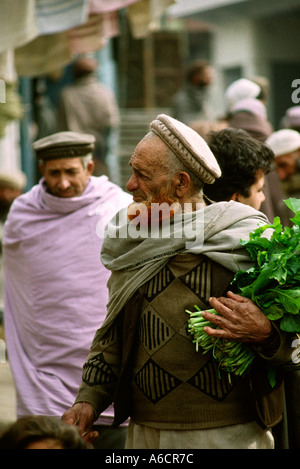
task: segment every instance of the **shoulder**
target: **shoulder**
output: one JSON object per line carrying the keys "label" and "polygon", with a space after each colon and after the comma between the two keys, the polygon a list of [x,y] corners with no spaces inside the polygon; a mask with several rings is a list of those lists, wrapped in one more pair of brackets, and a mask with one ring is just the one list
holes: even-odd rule
{"label": "shoulder", "polygon": [[30,223],[38,210],[39,205],[39,194],[40,192],[39,185],[36,185],[26,193],[21,195],[16,198],[12,204],[7,217],[4,228],[4,236],[7,236],[9,232],[21,230],[24,225]]}
{"label": "shoulder", "polygon": [[98,177],[92,176],[91,181],[93,185],[95,194],[98,194],[98,199],[101,204],[110,206],[114,207],[113,212],[119,211],[121,208],[126,207],[131,204],[133,200],[131,195],[124,191],[121,187],[116,184],[112,182],[105,176],[100,176]]}
{"label": "shoulder", "polygon": [[39,197],[40,189],[40,184],[33,186],[29,191],[17,197],[12,204],[9,214],[12,214],[21,210],[28,209],[33,209],[36,204]]}
{"label": "shoulder", "polygon": [[244,204],[231,200],[227,202],[223,201],[214,203],[205,208],[222,215],[229,218],[233,221],[237,221],[245,219],[252,219],[256,220],[259,219],[263,223],[269,223],[269,221],[265,214],[255,209],[249,205]]}
{"label": "shoulder", "polygon": [[107,193],[108,190],[112,193],[118,194],[122,194],[128,198],[132,199],[132,196],[121,188],[119,185],[109,180],[110,179],[106,176],[102,175],[103,176],[93,176],[91,177],[91,181],[95,189],[100,188],[98,189],[102,189],[103,192]]}

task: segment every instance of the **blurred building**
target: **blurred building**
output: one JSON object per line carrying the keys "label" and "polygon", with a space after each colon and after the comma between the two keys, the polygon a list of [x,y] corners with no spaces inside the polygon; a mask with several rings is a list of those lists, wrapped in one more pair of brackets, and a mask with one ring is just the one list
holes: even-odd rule
{"label": "blurred building", "polygon": [[[53,6],[51,2],[41,2],[37,0],[23,0],[21,10],[19,0],[1,0],[0,12],[3,25],[0,31],[0,79],[5,80],[17,76],[23,109],[23,117],[8,125],[5,138],[0,138],[0,169],[22,169],[26,174],[29,188],[39,177],[32,151],[31,144],[37,133],[35,118],[37,89],[41,83],[46,84],[46,97],[54,107],[58,99],[61,88],[72,80],[69,66],[78,53],[93,53],[99,60],[98,80],[112,88],[117,97],[121,115],[121,122],[118,141],[112,142],[110,162],[113,168],[113,180],[124,187],[128,176],[128,159],[137,142],[149,128],[149,122],[160,112],[168,112],[174,95],[183,84],[186,66],[193,60],[202,59],[209,61],[215,70],[215,80],[213,86],[214,104],[217,114],[222,116],[225,110],[224,91],[230,83],[241,77],[249,78],[264,77],[269,84],[268,117],[276,130],[286,109],[297,103],[292,102],[292,83],[300,77],[300,51],[298,47],[298,33],[300,25],[300,0],[112,0],[108,3],[101,0],[63,0]],[[0,95],[0,106],[7,108]],[[18,27],[14,28],[10,22],[14,19]]]}
{"label": "blurred building", "polygon": [[268,114],[273,125],[276,129],[287,108],[297,103],[292,103],[292,94],[295,90],[292,86],[293,81],[300,78],[300,51],[298,46],[300,22],[300,0],[200,0],[179,0],[176,4],[168,8],[167,13],[170,18],[176,18],[183,23],[189,18],[204,22],[211,28],[210,48],[211,52],[210,59],[216,71],[215,95],[221,114],[224,110],[224,103],[223,94],[228,85],[235,80],[242,77],[251,79],[257,76],[267,77],[270,85],[268,105]]}
{"label": "blurred building", "polygon": [[[176,0],[112,0],[108,1],[98,0],[63,0],[56,2],[49,0],[1,0],[0,13],[0,170],[23,170],[27,177],[27,190],[36,183],[40,176],[32,150],[32,142],[43,132],[53,132],[53,126],[47,125],[51,121],[55,123],[55,119],[49,118],[56,105],[62,87],[71,82],[70,65],[79,55],[88,54],[101,58],[98,76],[99,80],[114,90],[119,89],[116,59],[118,54],[112,54],[114,39],[123,35],[122,18],[125,15],[133,37],[139,39],[148,37],[164,12]],[[113,180],[118,183],[120,178],[116,175]]]}

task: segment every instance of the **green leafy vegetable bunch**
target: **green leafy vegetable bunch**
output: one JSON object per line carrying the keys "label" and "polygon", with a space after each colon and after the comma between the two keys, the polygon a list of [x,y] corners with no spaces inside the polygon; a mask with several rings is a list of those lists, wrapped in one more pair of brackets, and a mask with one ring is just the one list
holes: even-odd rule
{"label": "green leafy vegetable bunch", "polygon": [[[241,243],[249,253],[253,262],[253,267],[246,271],[241,270],[237,272],[231,284],[232,290],[241,295],[249,298],[255,302],[269,320],[276,321],[282,331],[294,333],[300,333],[300,199],[290,198],[284,202],[295,214],[291,220],[293,226],[283,228],[279,217],[275,218],[273,224],[269,224],[259,227],[249,235],[249,241],[242,240]],[[196,305],[196,311],[185,311],[191,315],[188,322],[189,331],[192,335],[198,351],[199,346],[205,353],[211,351],[221,367],[231,373],[241,375],[250,368],[254,356],[253,352],[244,344],[232,341],[227,341],[223,339],[215,339],[207,335],[203,330],[204,325],[214,326],[203,319],[200,310]],[[272,230],[271,236],[267,236],[266,230]],[[213,309],[208,311],[217,314]]]}

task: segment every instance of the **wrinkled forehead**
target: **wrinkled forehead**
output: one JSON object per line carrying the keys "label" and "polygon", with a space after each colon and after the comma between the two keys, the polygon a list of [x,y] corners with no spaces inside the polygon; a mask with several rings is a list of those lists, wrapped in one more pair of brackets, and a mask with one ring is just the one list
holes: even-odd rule
{"label": "wrinkled forehead", "polygon": [[144,158],[148,159],[152,162],[158,163],[164,159],[168,150],[168,147],[164,141],[158,136],[153,132],[148,132],[137,145],[130,159],[130,164],[131,164],[138,159],[144,159]]}
{"label": "wrinkled forehead", "polygon": [[293,152],[287,153],[278,156],[277,155],[275,160],[277,164],[294,162],[297,158],[298,156],[296,151]]}

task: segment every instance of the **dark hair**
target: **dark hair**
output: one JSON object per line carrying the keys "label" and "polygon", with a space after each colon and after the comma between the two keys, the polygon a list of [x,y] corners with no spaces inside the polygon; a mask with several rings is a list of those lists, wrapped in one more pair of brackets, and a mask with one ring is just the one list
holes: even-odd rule
{"label": "dark hair", "polygon": [[20,418],[3,433],[0,438],[0,449],[26,449],[31,443],[48,439],[50,439],[54,441],[62,447],[62,449],[91,449],[90,445],[86,443],[80,435],[77,427],[68,425],[58,418],[46,416],[29,416]]}
{"label": "dark hair", "polygon": [[186,78],[188,81],[192,81],[193,77],[198,74],[201,73],[203,73],[206,68],[206,67],[210,66],[210,63],[208,61],[202,60],[196,60],[189,65],[186,70]]}
{"label": "dark hair", "polygon": [[212,184],[204,186],[204,194],[214,201],[224,201],[229,200],[234,193],[238,193],[245,197],[250,197],[250,187],[256,182],[258,170],[262,170],[265,175],[275,167],[275,159],[273,151],[266,145],[250,136],[246,131],[239,129],[227,128],[217,132],[210,132],[207,136],[207,141],[211,150],[218,162],[223,175]]}

